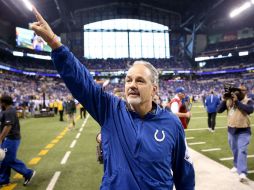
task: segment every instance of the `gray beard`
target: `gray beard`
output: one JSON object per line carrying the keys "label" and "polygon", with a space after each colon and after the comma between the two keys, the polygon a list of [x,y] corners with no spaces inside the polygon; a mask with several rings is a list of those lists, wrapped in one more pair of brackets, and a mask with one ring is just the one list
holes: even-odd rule
{"label": "gray beard", "polygon": [[137,105],[141,103],[141,98],[140,97],[136,98],[133,98],[127,97],[127,102],[131,105]]}

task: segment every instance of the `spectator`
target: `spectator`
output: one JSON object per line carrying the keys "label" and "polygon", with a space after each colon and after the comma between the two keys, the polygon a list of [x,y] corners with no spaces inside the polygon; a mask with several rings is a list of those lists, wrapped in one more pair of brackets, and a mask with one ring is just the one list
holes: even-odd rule
{"label": "spectator", "polygon": [[186,95],[185,94],[185,89],[182,87],[178,87],[175,91],[176,94],[174,98],[169,102],[167,106],[171,109],[171,111],[179,117],[181,121],[184,128],[185,130],[187,127],[187,122],[186,118],[190,118],[191,117],[191,113],[185,108],[182,107],[186,105],[183,105],[182,102],[183,98],[184,99]]}
{"label": "spectator", "polygon": [[57,101],[58,105],[58,109],[60,117],[59,121],[60,119],[60,121],[64,121],[63,118],[64,107],[63,106],[63,100],[61,97],[61,99]]}
{"label": "spectator", "polygon": [[218,106],[220,102],[219,98],[215,95],[214,96],[214,91],[212,90],[210,90],[210,95],[206,97],[205,103],[205,107],[208,115],[208,129],[210,132],[214,132],[215,130],[216,121],[216,117],[217,111],[216,113],[217,107]]}
{"label": "spectator", "polygon": [[85,120],[86,116],[86,111],[84,107],[85,106],[83,106],[79,103],[80,112],[80,116],[81,120],[83,117]]}
{"label": "spectator", "polygon": [[66,107],[66,112],[68,119],[68,129],[71,130],[75,128],[75,120],[76,106],[74,101],[71,95],[70,94],[67,98]]}

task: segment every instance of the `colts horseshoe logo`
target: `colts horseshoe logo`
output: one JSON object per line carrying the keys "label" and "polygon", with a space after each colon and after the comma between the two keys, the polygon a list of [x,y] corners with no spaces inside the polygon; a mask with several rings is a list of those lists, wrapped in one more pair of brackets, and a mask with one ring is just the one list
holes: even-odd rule
{"label": "colts horseshoe logo", "polygon": [[158,128],[154,134],[154,137],[156,141],[161,142],[165,139],[165,133],[162,129],[162,138],[158,138],[157,135],[159,131]]}

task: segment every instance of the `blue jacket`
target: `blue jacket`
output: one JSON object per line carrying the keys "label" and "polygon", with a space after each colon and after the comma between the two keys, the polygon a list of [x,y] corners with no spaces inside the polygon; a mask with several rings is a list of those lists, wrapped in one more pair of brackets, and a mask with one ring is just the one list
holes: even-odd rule
{"label": "blue jacket", "polygon": [[126,102],[105,92],[94,82],[92,77],[89,72],[65,46],[61,46],[52,52],[52,59],[56,68],[69,89],[73,95],[81,104],[85,106],[90,115],[97,121],[102,128],[102,144],[104,152],[104,174],[101,186],[101,190],[172,190],[175,182],[176,189],[187,190],[194,190],[194,170],[188,155],[185,142],[185,135],[179,119],[173,114],[157,106],[154,113],[149,113],[142,119],[134,112],[129,110]]}
{"label": "blue jacket", "polygon": [[207,110],[208,113],[216,113],[217,108],[220,103],[220,101],[218,97],[219,96],[214,95],[210,95],[206,97],[205,102],[205,106]]}

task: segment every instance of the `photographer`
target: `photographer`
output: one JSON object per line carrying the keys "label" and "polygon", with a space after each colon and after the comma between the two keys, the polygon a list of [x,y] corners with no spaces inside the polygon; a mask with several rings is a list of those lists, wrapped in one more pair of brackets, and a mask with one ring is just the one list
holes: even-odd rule
{"label": "photographer", "polygon": [[247,153],[248,145],[250,141],[251,133],[249,114],[253,113],[253,109],[254,109],[252,100],[248,99],[246,95],[247,93],[247,89],[243,84],[239,88],[235,88],[230,86],[225,88],[225,93],[223,96],[223,100],[218,107],[217,112],[221,113],[227,110],[228,126],[228,140],[234,159],[234,167],[230,170],[233,172],[238,172],[240,178],[240,182],[245,183],[247,182]]}

